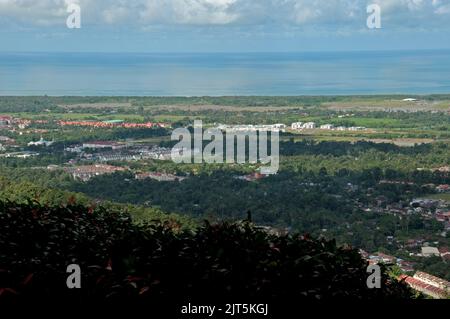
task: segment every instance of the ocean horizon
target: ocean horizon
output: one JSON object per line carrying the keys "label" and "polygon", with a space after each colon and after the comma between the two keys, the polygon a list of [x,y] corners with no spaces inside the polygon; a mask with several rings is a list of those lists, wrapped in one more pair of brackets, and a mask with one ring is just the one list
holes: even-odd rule
{"label": "ocean horizon", "polygon": [[256,96],[339,95],[418,94],[440,94],[450,93],[450,50],[425,50],[421,51],[364,51],[340,52],[272,53],[46,53],[42,52],[30,53],[0,53],[0,95],[5,96],[38,95],[61,96]]}

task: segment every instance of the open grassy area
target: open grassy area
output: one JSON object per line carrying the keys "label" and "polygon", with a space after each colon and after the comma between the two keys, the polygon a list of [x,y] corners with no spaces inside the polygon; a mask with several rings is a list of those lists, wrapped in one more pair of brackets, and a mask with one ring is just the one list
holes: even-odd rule
{"label": "open grassy area", "polygon": [[443,193],[439,194],[434,194],[427,196],[427,198],[432,199],[444,200],[450,202],[450,193]]}

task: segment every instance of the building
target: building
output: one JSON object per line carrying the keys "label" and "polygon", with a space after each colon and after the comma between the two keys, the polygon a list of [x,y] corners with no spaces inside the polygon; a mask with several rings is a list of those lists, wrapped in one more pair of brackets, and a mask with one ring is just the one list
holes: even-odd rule
{"label": "building", "polygon": [[109,165],[98,164],[94,165],[81,166],[66,168],[65,171],[71,174],[74,179],[78,179],[85,182],[96,176],[107,174],[112,174],[116,172],[121,172],[126,171],[126,168],[118,167]]}
{"label": "building", "polygon": [[12,158],[18,158],[25,159],[30,158],[35,156],[39,156],[40,154],[36,152],[26,151],[22,151],[24,152],[20,152],[6,153],[1,155],[1,157]]}
{"label": "building", "polygon": [[450,185],[446,184],[442,184],[444,185],[438,185],[436,188],[437,191],[442,193],[450,191]]}
{"label": "building", "polygon": [[427,257],[440,256],[440,252],[439,252],[438,248],[434,247],[422,247],[421,251],[421,255],[424,257]]}
{"label": "building", "polygon": [[82,147],[80,146],[73,146],[71,147],[67,147],[64,149],[66,152],[77,153],[81,153],[82,151]]}
{"label": "building", "polygon": [[403,272],[407,273],[411,273],[414,272],[414,263],[402,260],[398,260],[397,263],[397,264]]}
{"label": "building", "polygon": [[113,128],[120,127],[129,129],[140,128],[163,128],[170,127],[170,125],[165,123],[155,123],[151,122],[143,123],[125,123],[121,120],[112,120],[108,121],[60,121],[59,124],[61,126],[78,126],[83,127],[106,128]]}
{"label": "building", "polygon": [[0,126],[3,126],[10,125],[12,121],[12,118],[9,116],[0,116]]}
{"label": "building", "polygon": [[312,122],[308,122],[304,124],[303,123],[302,129],[315,129],[317,127],[316,124],[317,123]]}
{"label": "building", "polygon": [[414,102],[419,101],[417,99],[413,98],[406,98],[401,101],[408,102]]}
{"label": "building", "polygon": [[251,182],[263,179],[264,178],[268,177],[268,175],[262,173],[256,172],[246,175],[237,177],[238,179],[243,180],[249,182]]}
{"label": "building", "polygon": [[439,250],[440,254],[443,259],[443,260],[450,261],[450,251],[448,247],[440,247]]}
{"label": "building", "polygon": [[45,140],[41,137],[39,141],[34,142],[34,141],[29,142],[28,145],[29,146],[38,146],[38,147],[42,146],[47,147],[52,145],[53,143],[54,145],[54,141],[47,141]]}
{"label": "building", "polygon": [[148,172],[146,173],[140,173],[135,175],[135,179],[139,180],[152,179],[156,180],[160,182],[168,182],[181,181],[185,179],[186,179],[186,177],[182,177],[171,174],[162,173],[156,172]]}
{"label": "building", "polygon": [[435,287],[446,290],[446,292],[450,292],[450,282],[446,281],[446,280],[429,274],[424,272],[418,271],[413,277]]}
{"label": "building", "polygon": [[86,149],[109,149],[116,150],[124,148],[126,145],[115,142],[107,141],[92,141],[94,142],[89,142],[83,143],[82,147]]}
{"label": "building", "polygon": [[228,125],[218,124],[217,129],[224,131],[228,133],[244,132],[256,132],[260,131],[265,132],[284,132],[286,128],[285,124],[260,125]]}
{"label": "building", "polygon": [[321,124],[320,129],[325,130],[333,130],[335,126],[331,124],[324,124],[326,125],[322,125]]}
{"label": "building", "polygon": [[396,263],[396,257],[379,252],[378,255],[384,263],[388,264],[392,264]]}
{"label": "building", "polygon": [[438,299],[444,299],[448,298],[449,294],[448,288],[444,289],[439,282],[444,281],[445,283],[445,280],[426,274],[422,272],[418,272],[412,277],[407,275],[403,275],[399,276],[399,280],[403,281],[409,286],[413,289],[433,298]]}
{"label": "building", "polygon": [[291,128],[294,130],[297,130],[302,129],[303,123],[301,122],[296,122],[291,124]]}
{"label": "building", "polygon": [[362,127],[359,126],[355,127],[349,127],[348,130],[351,131],[362,131],[366,130],[366,127]]}
{"label": "building", "polygon": [[0,136],[0,143],[5,144],[14,144],[15,142],[15,140],[6,136]]}

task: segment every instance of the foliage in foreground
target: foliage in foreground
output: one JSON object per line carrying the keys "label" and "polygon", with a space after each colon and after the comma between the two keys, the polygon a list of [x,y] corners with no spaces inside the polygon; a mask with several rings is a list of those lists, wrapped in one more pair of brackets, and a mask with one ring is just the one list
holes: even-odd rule
{"label": "foliage in foreground", "polygon": [[[136,225],[128,215],[108,212],[105,208],[88,208],[83,206],[47,207],[35,203],[21,204],[0,202],[0,299],[9,298],[22,300],[58,297],[97,300],[120,300],[128,298],[153,302],[160,300],[208,300],[212,298],[223,300],[281,300],[285,298],[306,299],[355,298],[361,299],[410,298],[412,293],[403,284],[389,278],[387,271],[383,270],[382,288],[370,290],[366,287],[367,264],[354,249],[337,247],[334,241],[316,240],[299,235],[281,236],[269,235],[246,222],[235,224],[206,224],[195,231],[182,230],[176,223],[166,222],[158,225]],[[69,290],[66,286],[66,267],[72,263],[80,264],[82,271],[82,289]]]}

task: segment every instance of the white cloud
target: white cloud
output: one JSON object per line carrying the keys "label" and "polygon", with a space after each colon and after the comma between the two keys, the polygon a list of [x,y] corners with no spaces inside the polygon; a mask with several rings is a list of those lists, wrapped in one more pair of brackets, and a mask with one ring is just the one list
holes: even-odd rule
{"label": "white cloud", "polygon": [[148,0],[144,2],[145,9],[140,15],[141,21],[147,23],[190,24],[198,25],[209,24],[213,25],[217,24],[219,25],[230,24],[238,19],[239,13],[232,10],[234,6],[239,0],[158,0]]}
{"label": "white cloud", "polygon": [[0,0],[0,23],[35,25],[63,25],[67,15],[66,10],[67,3],[76,2],[81,5],[84,27],[90,24],[123,25],[138,26],[142,28],[158,25],[281,25],[323,27],[337,30],[355,28],[364,24],[366,13],[366,6],[371,3],[378,3],[381,7],[384,28],[420,25],[422,29],[439,23],[444,24],[450,17],[450,0],[136,0],[132,1],[122,0]]}

